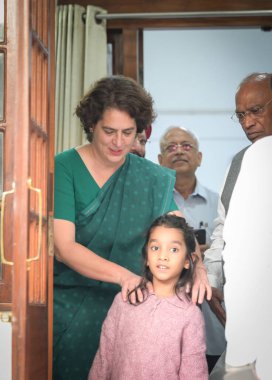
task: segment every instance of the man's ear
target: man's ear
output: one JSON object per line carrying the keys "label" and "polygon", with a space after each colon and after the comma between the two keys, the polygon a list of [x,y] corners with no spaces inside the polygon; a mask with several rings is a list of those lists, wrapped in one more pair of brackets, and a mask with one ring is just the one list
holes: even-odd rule
{"label": "man's ear", "polygon": [[158,154],[158,160],[160,165],[162,165],[162,154]]}
{"label": "man's ear", "polygon": [[202,158],[202,152],[198,152],[197,155],[198,159],[197,157],[198,163],[199,168],[201,166]]}

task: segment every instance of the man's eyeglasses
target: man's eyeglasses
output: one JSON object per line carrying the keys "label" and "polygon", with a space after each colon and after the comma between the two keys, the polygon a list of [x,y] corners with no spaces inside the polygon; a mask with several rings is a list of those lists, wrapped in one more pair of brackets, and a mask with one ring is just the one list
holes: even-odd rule
{"label": "man's eyeglasses", "polygon": [[244,112],[235,112],[231,117],[232,120],[236,122],[243,123],[245,119],[245,117],[249,115],[253,117],[257,118],[262,115],[262,114],[267,106],[272,102],[272,97],[267,103],[262,106],[255,106],[249,109]]}
{"label": "man's eyeglasses", "polygon": [[179,146],[183,152],[184,151],[188,152],[192,150],[196,150],[196,149],[192,144],[185,142],[181,143],[172,143],[166,146],[164,150],[165,152],[170,153],[176,152],[178,150]]}

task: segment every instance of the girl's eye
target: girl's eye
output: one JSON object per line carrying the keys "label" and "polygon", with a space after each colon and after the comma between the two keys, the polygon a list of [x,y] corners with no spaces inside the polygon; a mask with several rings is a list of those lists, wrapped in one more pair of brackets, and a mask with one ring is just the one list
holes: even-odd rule
{"label": "girl's eye", "polygon": [[173,253],[177,253],[178,252],[178,248],[174,247],[169,250]]}
{"label": "girl's eye", "polygon": [[149,248],[153,251],[157,251],[159,249],[158,246],[152,246]]}

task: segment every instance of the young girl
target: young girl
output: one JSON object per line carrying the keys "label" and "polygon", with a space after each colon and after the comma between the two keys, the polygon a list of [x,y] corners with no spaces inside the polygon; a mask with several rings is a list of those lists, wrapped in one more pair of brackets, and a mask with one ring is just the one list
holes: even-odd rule
{"label": "young girl", "polygon": [[145,244],[142,251],[145,265],[143,278],[140,285],[144,290],[149,281],[153,282],[154,294],[149,294],[145,291],[145,300],[135,305],[124,302],[119,293],[115,298],[102,327],[100,345],[87,380],[208,380],[208,375],[205,354],[205,347],[204,323],[200,309],[190,301],[184,290],[184,285],[193,280],[193,253],[195,249],[195,238],[192,230],[181,217],[167,214],[160,217],[154,221],[148,232]]}

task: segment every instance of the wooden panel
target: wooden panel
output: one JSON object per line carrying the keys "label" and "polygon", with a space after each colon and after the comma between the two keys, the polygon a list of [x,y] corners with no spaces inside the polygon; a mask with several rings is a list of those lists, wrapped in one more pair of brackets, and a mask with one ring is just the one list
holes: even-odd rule
{"label": "wooden panel", "polygon": [[[10,191],[12,188],[12,184],[14,180],[13,175],[14,164],[13,155],[13,151],[14,139],[13,130],[15,122],[14,103],[14,89],[16,81],[16,76],[14,73],[14,64],[10,64],[15,60],[16,52],[18,47],[13,28],[7,28],[7,20],[14,11],[14,7],[12,3],[5,3],[5,18],[4,41],[0,43],[0,48],[4,55],[4,118],[1,122],[1,132],[3,132],[3,191]],[[5,212],[3,224],[3,245],[5,258],[10,261],[13,261],[13,254],[11,248],[14,242],[14,238],[12,233],[13,217],[13,213],[14,193],[6,196],[5,208]],[[11,284],[13,267],[8,265],[2,265],[2,272],[0,280],[0,310],[11,310],[12,294],[12,289]]]}
{"label": "wooden panel", "polygon": [[124,29],[123,32],[123,47],[124,53],[123,55],[124,59],[123,74],[136,80],[137,81],[139,80],[138,63],[138,30],[136,29]]}
{"label": "wooden panel", "polygon": [[116,74],[122,74],[123,72],[123,37],[122,30],[108,30],[107,33],[107,42],[112,45],[112,63],[113,73]]}
{"label": "wooden panel", "polygon": [[[271,10],[271,0],[250,0],[230,1],[220,0],[216,1],[212,0],[186,0],[188,1],[179,0],[161,1],[157,0],[150,2],[144,0],[140,1],[132,1],[118,0],[114,1],[108,0],[79,0],[75,1],[67,0],[59,0],[58,4],[62,5],[75,3],[86,6],[90,4],[102,7],[110,13],[137,13],[160,12],[195,12],[224,11]],[[161,28],[165,27],[169,28],[174,27],[198,27],[203,26],[205,27],[226,26],[230,25],[235,26],[252,26],[267,25],[272,26],[272,17],[244,17],[226,18],[222,17],[217,19],[211,18],[206,20],[202,19],[172,19],[150,20],[110,20],[107,22],[108,28],[136,27],[141,28],[155,27]]]}
{"label": "wooden panel", "polygon": [[26,357],[26,374],[24,380],[47,380],[48,374],[48,368],[47,364],[48,362],[47,349],[46,351],[47,345],[48,317],[46,308],[43,306],[38,308],[31,306],[28,309],[27,339],[26,344],[26,351],[28,354]]}
{"label": "wooden panel", "polygon": [[[52,307],[48,310],[48,297],[50,285],[50,302],[52,302],[52,256],[50,260],[51,281],[48,285],[48,252],[49,240],[48,221],[53,211],[53,186],[52,182],[54,147],[54,41],[55,0],[8,0],[7,5],[7,37],[0,47],[4,50],[6,55],[5,90],[5,110],[6,118],[1,123],[1,129],[4,134],[4,191],[10,190],[15,182],[15,192],[7,197],[6,207],[4,245],[7,260],[13,260],[14,266],[3,265],[3,278],[0,282],[0,310],[12,310],[13,315],[12,328],[12,380],[21,380],[32,379],[47,380],[51,378],[51,370],[52,348],[49,349],[48,344],[52,344],[52,322],[48,333],[49,318],[52,318]],[[39,259],[28,265],[26,261],[36,257],[39,252]],[[52,51],[52,57],[48,54]]]}
{"label": "wooden panel", "polygon": [[[50,62],[49,57],[54,48],[53,41],[50,34],[50,27],[53,35],[54,19],[54,13],[49,18],[50,10],[54,11],[53,0],[31,0],[31,69],[30,73],[31,83],[30,91],[29,146],[29,178],[31,178],[31,186],[29,186],[29,241],[28,260],[37,259],[30,264],[28,270],[28,284],[26,336],[26,379],[37,379],[46,380],[51,378],[51,369],[52,351],[48,346],[52,339],[49,335],[48,292],[49,288],[48,279],[49,272],[48,255],[48,231],[49,217],[53,210],[48,208],[48,200],[52,198],[52,194],[48,192],[53,190],[49,181],[51,177],[49,167],[52,163],[53,158],[49,158],[49,152],[52,153],[49,143],[54,146],[53,130],[54,124],[50,112],[50,101],[54,102],[54,93],[50,98],[50,92],[54,87],[50,87],[51,71],[50,63],[54,61],[54,56]],[[52,206],[52,201],[49,205]]]}
{"label": "wooden panel", "polygon": [[47,199],[48,219],[48,234],[47,238],[48,242],[48,302],[47,304],[48,308],[47,312],[48,318],[48,337],[47,335],[48,343],[48,376],[47,380],[52,380],[53,350],[53,256],[54,252],[53,229],[53,185],[54,187],[53,178],[55,149],[54,151],[55,143],[55,31],[55,4],[56,4],[55,0],[50,0],[50,7],[48,25],[50,32],[48,44],[50,53],[49,58],[49,85],[47,97],[48,99],[47,103],[49,110],[49,115],[48,137],[49,141],[48,152],[48,167],[47,188],[48,195]]}
{"label": "wooden panel", "polygon": [[14,168],[11,174],[16,186],[12,211],[14,216],[14,220],[12,225],[14,242],[12,249],[14,262],[12,281],[12,310],[14,320],[12,324],[12,376],[13,380],[24,380],[26,377],[26,359],[27,355],[25,345],[27,336],[26,327],[27,303],[26,295],[27,293],[27,273],[26,260],[28,249],[28,189],[27,185],[29,148],[28,144],[29,136],[29,61],[30,54],[29,37],[29,6],[27,1],[20,2],[20,7],[16,0],[7,2],[13,9],[8,16],[8,24],[10,31],[13,31],[17,47],[13,57],[10,57],[9,64],[13,67],[12,78],[14,81],[14,87],[12,88],[13,104],[13,109],[9,111],[14,113],[14,121],[12,125],[12,130],[14,139],[13,146],[13,154]]}
{"label": "wooden panel", "polygon": [[[263,17],[221,17],[205,19],[204,18],[176,19],[169,19],[165,18],[159,19],[131,19],[107,20],[107,28],[108,40],[113,46],[113,73],[127,75],[143,83],[143,46],[141,38],[143,29],[148,28],[168,28],[225,27],[264,27],[269,30],[272,26],[272,16],[267,16]],[[59,0],[57,4],[61,5],[77,3],[83,6],[92,5],[100,6],[108,11],[108,13],[144,13],[190,12],[208,12],[215,11],[219,12],[230,11],[242,11],[271,10],[271,0],[255,0],[231,1],[219,0],[215,2],[214,0],[189,0],[185,1],[181,0],[170,0],[166,2],[155,0],[151,2],[144,1],[106,0]]]}
{"label": "wooden panel", "polygon": [[230,10],[239,10],[262,9],[271,9],[271,0],[239,0],[235,1],[217,0],[218,1],[210,0],[171,0],[167,1],[155,0],[151,1],[141,0],[132,0],[128,1],[124,0],[79,0],[75,1],[67,0],[58,0],[58,5],[76,3],[85,6],[92,4],[106,9],[111,13],[147,12],[165,12],[188,11],[188,12],[195,11],[207,11]]}
{"label": "wooden panel", "polygon": [[29,302],[41,304],[45,303],[47,299],[46,295],[47,285],[47,190],[48,156],[47,150],[48,142],[48,131],[49,121],[48,108],[46,104],[48,88],[48,49],[47,45],[48,39],[42,40],[44,34],[43,21],[48,19],[48,10],[43,6],[44,2],[39,2],[36,7],[37,11],[31,15],[34,16],[33,25],[37,25],[37,30],[32,30],[32,54],[31,77],[31,111],[30,152],[29,162],[30,164],[29,176],[31,179],[32,186],[30,190],[30,212],[29,247],[32,248],[28,257],[29,260],[39,256],[38,260],[33,262],[30,266],[29,275]]}
{"label": "wooden panel", "polygon": [[[4,160],[3,191],[9,191],[15,182],[14,192],[7,195],[5,205],[3,246],[5,253],[5,258],[13,262],[13,266],[3,265],[0,281],[0,311],[12,311],[12,380],[38,379],[43,380],[51,380],[52,367],[52,304],[48,309],[48,302],[52,302],[52,284],[53,278],[52,257],[48,258],[49,246],[52,247],[52,229],[48,228],[53,212],[53,181],[54,141],[54,106],[55,96],[54,79],[55,9],[55,0],[5,0],[6,14],[5,40],[1,42],[0,49],[5,54],[5,83],[4,110],[5,116],[0,125],[4,138]],[[39,259],[27,265],[27,260],[35,258],[40,250]],[[48,281],[49,271],[52,278]]]}

